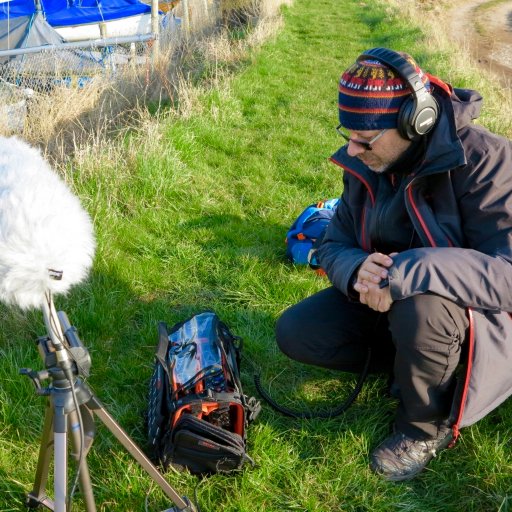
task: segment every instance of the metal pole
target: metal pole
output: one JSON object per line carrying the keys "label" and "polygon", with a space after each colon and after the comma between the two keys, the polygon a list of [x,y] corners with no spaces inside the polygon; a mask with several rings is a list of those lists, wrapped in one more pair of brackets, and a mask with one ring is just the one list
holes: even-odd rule
{"label": "metal pole", "polygon": [[157,58],[159,54],[159,4],[158,0],[151,0],[151,22],[152,32],[154,36],[153,47],[153,59]]}
{"label": "metal pole", "polygon": [[[55,411],[53,421],[54,429],[53,433],[54,437],[54,486],[55,512],[66,512],[67,506],[67,419],[64,405],[55,406]],[[64,373],[68,379],[70,385],[73,385],[71,371],[72,364],[68,353],[63,343],[64,338],[61,327],[54,304],[51,292],[48,291],[45,296],[45,300],[42,305],[43,318],[46,326],[47,332],[52,342],[58,366]]]}
{"label": "metal pole", "polygon": [[41,53],[76,48],[92,48],[108,46],[134,42],[143,42],[154,39],[154,34],[145,34],[147,35],[121,37],[72,42],[55,45],[44,45],[33,47],[8,50],[0,50],[0,57],[20,55],[35,53]]}
{"label": "metal pole", "polygon": [[187,37],[188,38],[190,31],[190,22],[189,9],[188,0],[182,0],[183,16],[183,26],[186,38]]}
{"label": "metal pole", "polygon": [[[55,512],[66,512],[67,508],[67,432],[54,432],[54,490]],[[64,414],[62,416],[62,421],[65,422],[66,418]]]}

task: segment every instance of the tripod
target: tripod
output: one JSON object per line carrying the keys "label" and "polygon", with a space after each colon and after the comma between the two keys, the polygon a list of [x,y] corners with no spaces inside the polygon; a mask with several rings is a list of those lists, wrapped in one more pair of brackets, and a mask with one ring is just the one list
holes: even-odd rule
{"label": "tripod", "polygon": [[[92,445],[95,433],[94,416],[98,417],[114,436],[134,458],[175,505],[167,512],[197,512],[193,504],[185,497],[180,497],[146,456],[115,421],[84,381],[83,377],[89,376],[91,361],[89,354],[63,311],[56,312],[51,295],[48,291],[42,308],[48,336],[39,337],[37,343],[39,352],[45,364],[45,370],[37,372],[30,369],[23,369],[19,372],[30,377],[35,385],[37,393],[48,398],[34,486],[31,492],[27,495],[26,506],[33,509],[42,506],[56,512],[68,512],[72,496],[68,492],[68,432],[71,438],[72,454],[77,464],[79,486],[88,512],[97,512],[86,457]],[[54,457],[54,501],[46,495],[46,489],[52,453]],[[50,381],[49,386],[43,388],[42,383],[45,379]]]}

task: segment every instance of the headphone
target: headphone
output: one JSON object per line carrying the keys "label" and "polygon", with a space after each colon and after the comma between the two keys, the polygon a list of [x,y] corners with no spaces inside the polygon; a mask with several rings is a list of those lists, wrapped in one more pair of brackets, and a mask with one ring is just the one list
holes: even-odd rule
{"label": "headphone", "polygon": [[412,95],[405,100],[401,106],[398,115],[398,124],[397,128],[401,136],[407,140],[415,140],[429,132],[434,126],[438,118],[439,108],[436,100],[426,89],[413,65],[398,53],[392,50],[385,48],[373,48],[360,55],[357,59],[358,62],[368,59],[373,59],[378,61],[394,70],[398,75],[406,81],[408,86],[412,90]]}

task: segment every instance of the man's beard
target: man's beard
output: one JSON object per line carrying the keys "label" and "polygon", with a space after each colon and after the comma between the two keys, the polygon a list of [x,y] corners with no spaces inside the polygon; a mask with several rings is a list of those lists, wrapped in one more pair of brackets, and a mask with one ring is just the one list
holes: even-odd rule
{"label": "man's beard", "polygon": [[394,162],[390,163],[384,164],[383,163],[380,167],[376,168],[370,164],[371,165],[365,164],[373,173],[379,174],[383,173],[391,167]]}
{"label": "man's beard", "polygon": [[377,169],[375,169],[369,166],[370,170],[375,173],[378,174],[380,174],[386,172],[388,168],[389,170],[390,165],[388,164],[389,165],[384,165]]}

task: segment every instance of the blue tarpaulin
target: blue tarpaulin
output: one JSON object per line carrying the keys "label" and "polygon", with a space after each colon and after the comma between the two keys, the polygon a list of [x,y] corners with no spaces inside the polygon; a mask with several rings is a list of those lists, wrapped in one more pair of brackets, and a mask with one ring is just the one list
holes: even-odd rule
{"label": "blue tarpaulin", "polygon": [[[42,12],[47,22],[54,27],[58,27],[112,20],[151,12],[151,7],[138,0],[78,0],[74,1],[62,0],[41,0],[40,3]],[[29,17],[37,11],[35,0],[7,0],[0,3],[0,20],[14,19],[20,17]]]}

